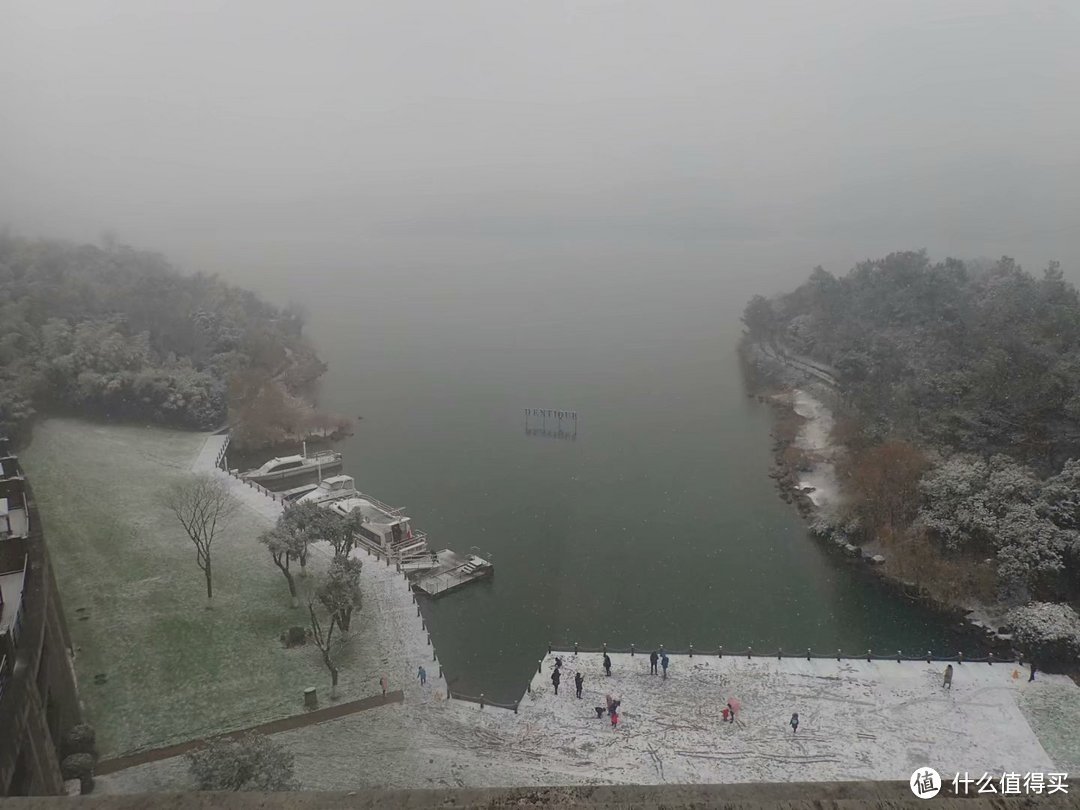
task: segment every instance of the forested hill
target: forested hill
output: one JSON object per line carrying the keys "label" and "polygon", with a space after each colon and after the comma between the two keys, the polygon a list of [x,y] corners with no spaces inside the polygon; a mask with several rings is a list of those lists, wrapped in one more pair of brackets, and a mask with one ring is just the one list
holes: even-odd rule
{"label": "forested hill", "polygon": [[752,339],[778,343],[793,352],[811,357],[836,368],[845,391],[866,420],[865,429],[872,438],[903,436],[942,447],[989,455],[1003,452],[1046,473],[1058,470],[1066,459],[1080,457],[1080,301],[1075,288],[1064,280],[1057,262],[1036,278],[1008,258],[982,265],[950,259],[933,264],[924,252],[904,252],[861,263],[841,278],[816,267],[808,281],[792,292],[772,299],[756,296],[745,309],[744,322]]}
{"label": "forested hill", "polygon": [[[886,574],[937,599],[965,606],[974,600],[1003,607],[1031,604],[1008,615],[1024,645],[1048,659],[1074,666],[1080,653],[1080,618],[1067,603],[1080,603],[1080,299],[1054,262],[1037,278],[1006,257],[995,263],[930,262],[924,252],[905,252],[861,263],[840,279],[819,268],[795,291],[774,298],[754,297],[744,312],[748,350],[766,345],[828,365],[843,396],[832,438],[840,451],[836,470],[846,498],[828,514],[818,514],[813,530],[843,543],[870,544],[884,552]],[[748,351],[745,356],[768,360],[775,352]]]}
{"label": "forested hill", "polygon": [[135,420],[202,429],[220,427],[229,416],[256,443],[296,430],[303,417],[295,405],[309,397],[325,368],[303,335],[301,318],[261,301],[255,294],[204,275],[187,275],[177,272],[159,255],[120,246],[101,247],[0,235],[0,434],[24,436],[36,412],[74,412],[116,420]]}

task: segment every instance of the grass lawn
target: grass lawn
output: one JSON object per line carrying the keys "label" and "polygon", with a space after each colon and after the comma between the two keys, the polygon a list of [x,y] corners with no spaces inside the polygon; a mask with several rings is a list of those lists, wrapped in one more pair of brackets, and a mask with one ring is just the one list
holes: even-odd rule
{"label": "grass lawn", "polygon": [[[104,757],[243,727],[302,711],[302,688],[316,685],[324,702],[329,693],[329,677],[314,646],[286,650],[277,638],[291,624],[307,625],[306,603],[296,610],[290,607],[286,582],[256,537],[269,523],[243,506],[213,544],[214,608],[206,609],[205,580],[195,561],[195,549],[173,516],[160,504],[159,495],[172,482],[186,475],[206,436],[202,434],[131,426],[103,426],[75,420],[53,419],[39,424],[21,459],[36,494],[73,641],[81,694]],[[341,669],[340,699],[361,698],[375,692],[369,665],[358,665],[360,644],[355,638],[338,652]],[[308,568],[322,568],[324,558],[314,553]]]}

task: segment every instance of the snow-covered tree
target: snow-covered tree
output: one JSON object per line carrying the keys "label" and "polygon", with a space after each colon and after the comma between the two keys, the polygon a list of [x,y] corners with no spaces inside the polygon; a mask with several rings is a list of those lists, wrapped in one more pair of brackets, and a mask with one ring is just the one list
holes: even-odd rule
{"label": "snow-covered tree", "polygon": [[1076,663],[1080,657],[1080,617],[1070,606],[1060,603],[1035,602],[1015,609],[1008,614],[1008,620],[1013,629],[1014,642],[1027,656],[1032,657],[1042,666],[1067,665]]}
{"label": "snow-covered tree", "polygon": [[336,619],[338,625],[343,633],[349,632],[352,614],[361,604],[361,596],[359,581],[362,563],[357,559],[336,557],[331,562],[326,578],[316,591],[317,598]]}
{"label": "snow-covered tree", "polygon": [[291,563],[298,560],[307,553],[307,543],[305,538],[302,534],[290,532],[280,528],[281,520],[279,517],[278,525],[260,534],[258,540],[267,547],[275,564],[281,571],[286,580],[291,598],[292,607],[298,607],[299,602],[296,584],[291,568]]}

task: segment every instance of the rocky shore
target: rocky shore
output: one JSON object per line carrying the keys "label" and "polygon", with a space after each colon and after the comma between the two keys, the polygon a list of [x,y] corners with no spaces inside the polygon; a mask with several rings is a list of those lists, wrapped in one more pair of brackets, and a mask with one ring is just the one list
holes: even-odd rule
{"label": "rocky shore", "polygon": [[839,394],[823,381],[787,364],[773,352],[764,350],[755,343],[742,344],[741,353],[750,396],[772,407],[774,414],[773,443],[774,464],[769,474],[775,481],[781,499],[794,506],[807,523],[811,534],[861,566],[885,586],[948,616],[971,634],[987,652],[1004,655],[1012,654],[1011,635],[1000,612],[987,605],[947,603],[935,598],[915,583],[890,575],[886,565],[887,559],[876,540],[855,542],[861,532],[857,521],[846,519],[843,508],[844,497],[837,473],[837,464],[844,451],[833,439],[834,411]]}

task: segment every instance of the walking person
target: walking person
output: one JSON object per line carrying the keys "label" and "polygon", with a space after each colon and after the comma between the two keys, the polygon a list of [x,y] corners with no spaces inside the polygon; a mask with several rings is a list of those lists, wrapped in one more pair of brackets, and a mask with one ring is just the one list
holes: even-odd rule
{"label": "walking person", "polygon": [[1030,662],[1030,673],[1029,682],[1035,681],[1036,668],[1036,664],[1033,658]]}
{"label": "walking person", "polygon": [[558,690],[561,678],[561,671],[559,668],[555,668],[552,673],[551,678],[554,687],[554,691],[555,695],[558,695]]}
{"label": "walking person", "polygon": [[421,665],[418,669],[417,677],[418,677],[422,686],[426,685],[426,680],[427,674],[425,668]]}
{"label": "walking person", "polygon": [[605,652],[603,656],[603,667],[607,676],[611,676],[611,660],[608,654]]}
{"label": "walking person", "polygon": [[580,671],[575,674],[575,679],[576,697],[580,700],[582,697],[583,682],[584,678],[583,675]]}
{"label": "walking person", "polygon": [[381,675],[380,684],[382,689],[382,693],[385,698],[387,691],[388,680],[385,673]]}
{"label": "walking person", "polygon": [[661,665],[663,672],[663,678],[666,679],[668,671],[669,663],[669,658],[665,652],[660,659]]}
{"label": "walking person", "polygon": [[946,668],[944,674],[943,684],[942,688],[951,690],[953,675],[953,668],[950,663]]}
{"label": "walking person", "polygon": [[611,722],[611,726],[613,731],[617,730],[617,726],[619,719],[619,715],[617,711],[612,711],[610,714]]}
{"label": "walking person", "polygon": [[658,652],[654,650],[650,655],[650,674],[653,675],[658,674],[658,665],[659,657]]}
{"label": "walking person", "polygon": [[729,700],[727,704],[727,708],[729,712],[730,720],[732,724],[735,722],[735,718],[736,710],[731,700]]}
{"label": "walking person", "polygon": [[799,724],[799,714],[794,712],[789,722],[793,730],[793,734],[797,733],[797,729]]}

